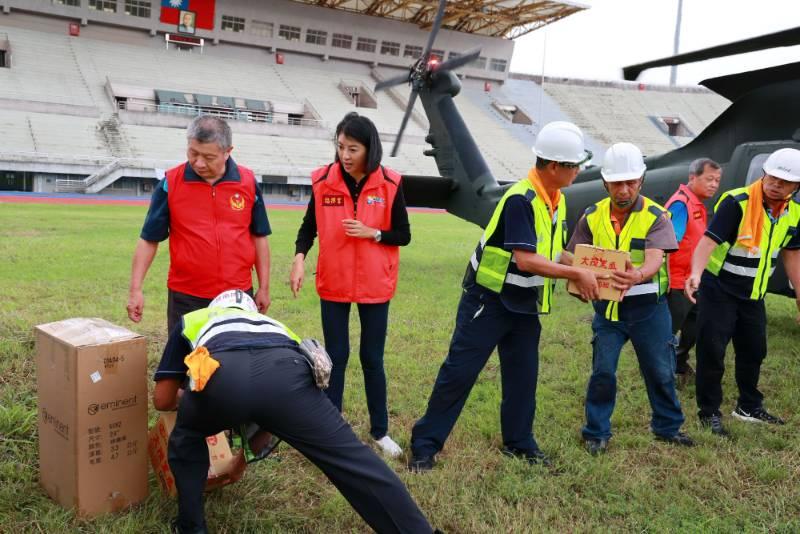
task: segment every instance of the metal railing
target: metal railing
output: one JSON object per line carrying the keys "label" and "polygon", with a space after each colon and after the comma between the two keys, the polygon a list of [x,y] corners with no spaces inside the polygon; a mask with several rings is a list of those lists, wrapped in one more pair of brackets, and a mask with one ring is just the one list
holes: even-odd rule
{"label": "metal railing", "polygon": [[326,128],[326,123],[322,120],[291,117],[284,114],[277,114],[271,111],[265,111],[197,106],[192,104],[184,104],[162,103],[158,104],[135,101],[131,102],[120,100],[116,102],[118,109],[124,111],[150,113],[164,113],[194,117],[200,115],[213,115],[228,120],[307,127]]}

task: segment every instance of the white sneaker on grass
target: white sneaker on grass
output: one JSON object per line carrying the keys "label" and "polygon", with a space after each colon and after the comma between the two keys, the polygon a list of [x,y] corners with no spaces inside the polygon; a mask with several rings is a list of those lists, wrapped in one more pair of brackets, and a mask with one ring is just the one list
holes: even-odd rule
{"label": "white sneaker on grass", "polygon": [[400,446],[387,435],[384,436],[384,437],[378,440],[375,440],[375,442],[382,451],[384,455],[394,458],[398,457],[402,454],[402,450]]}

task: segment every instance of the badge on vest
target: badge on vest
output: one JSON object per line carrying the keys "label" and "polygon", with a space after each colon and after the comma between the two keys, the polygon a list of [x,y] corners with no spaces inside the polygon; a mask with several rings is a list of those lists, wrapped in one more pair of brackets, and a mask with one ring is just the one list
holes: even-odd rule
{"label": "badge on vest", "polygon": [[371,196],[367,196],[367,204],[370,205],[380,204],[384,204],[384,198],[382,197],[370,195]]}
{"label": "badge on vest", "polygon": [[334,195],[324,194],[322,200],[322,206],[327,207],[335,207],[344,206],[344,195]]}
{"label": "badge on vest", "polygon": [[240,193],[236,193],[230,197],[229,202],[231,209],[235,211],[241,211],[245,209],[245,200]]}
{"label": "badge on vest", "polygon": [[703,215],[702,212],[698,211],[694,211],[696,212],[693,212],[693,218],[696,219],[701,219]]}

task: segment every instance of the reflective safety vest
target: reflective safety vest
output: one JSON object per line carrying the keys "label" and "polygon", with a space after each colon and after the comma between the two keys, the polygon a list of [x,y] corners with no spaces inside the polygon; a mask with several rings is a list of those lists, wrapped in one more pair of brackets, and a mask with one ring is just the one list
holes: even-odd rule
{"label": "reflective safety vest", "polygon": [[190,343],[193,349],[203,345],[211,352],[241,348],[260,348],[294,346],[301,339],[283,324],[262,314],[231,308],[216,308],[203,308],[189,313],[183,316],[183,335]]}
{"label": "reflective safety vest", "polygon": [[566,237],[566,207],[564,195],[560,196],[559,204],[552,219],[545,201],[538,197],[528,178],[518,182],[508,189],[497,205],[480,241],[471,257],[467,276],[473,275],[477,284],[499,294],[504,303],[509,309],[522,313],[537,313],[546,314],[550,312],[555,281],[551,279],[523,271],[518,268],[511,252],[503,249],[503,235],[494,235],[506,201],[511,195],[522,195],[530,202],[533,211],[536,234],[536,253],[554,262],[559,261]]}
{"label": "reflective safety vest", "polygon": [[[646,238],[652,226],[661,215],[670,216],[662,206],[643,196],[642,208],[636,211],[631,211],[619,235],[615,231],[610,220],[610,198],[606,198],[586,209],[585,214],[589,228],[593,237],[593,245],[602,248],[629,252],[631,262],[636,269],[644,265]],[[661,267],[655,277],[644,280],[627,291],[624,298],[652,298],[654,303],[667,291],[669,284],[666,261],[663,261]],[[609,300],[605,312],[605,318],[611,321],[619,321],[619,302]]]}
{"label": "reflective safety vest", "polygon": [[[753,300],[763,299],[767,291],[768,282],[775,269],[775,263],[781,250],[797,234],[800,217],[800,204],[794,196],[788,203],[788,210],[782,214],[775,223],[765,214],[762,228],[761,247],[753,252],[749,247],[740,245],[738,241],[732,246],[727,242],[720,243],[712,252],[706,270],[719,277],[720,271],[725,271],[731,275],[746,278],[752,287],[749,298]],[[726,196],[730,196],[739,203],[743,215],[736,235],[742,235],[742,227],[749,199],[748,188],[742,187],[724,193],[715,206],[715,210]]]}
{"label": "reflective safety vest", "polygon": [[682,290],[691,270],[691,261],[694,250],[702,237],[707,227],[707,211],[705,206],[686,184],[681,184],[678,190],[668,201],[665,206],[668,210],[674,202],[683,202],[687,208],[687,220],[685,233],[679,244],[679,250],[669,254],[668,260],[670,288]]}

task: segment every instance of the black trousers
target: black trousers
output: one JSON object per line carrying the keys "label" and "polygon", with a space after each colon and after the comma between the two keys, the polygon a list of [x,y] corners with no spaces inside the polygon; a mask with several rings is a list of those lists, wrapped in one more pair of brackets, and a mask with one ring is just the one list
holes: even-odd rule
{"label": "black trousers", "polygon": [[672,319],[672,331],[673,335],[677,334],[680,330],[680,340],[676,352],[676,373],[681,374],[686,373],[689,369],[688,359],[690,350],[694,347],[697,339],[697,305],[691,303],[685,295],[683,291],[676,289],[671,289],[667,296],[669,308]]}
{"label": "black trousers", "polygon": [[290,347],[222,352],[213,355],[221,365],[202,392],[186,392],[181,400],[175,428],[170,436],[168,458],[178,489],[179,514],[178,525],[180,532],[205,532],[203,494],[209,463],[205,437],[244,423],[254,422],[284,440],[320,468],[369,526],[379,533],[430,533],[432,528],[396,474],[367,446],[360,441],[325,394],[314,385],[309,366],[300,354]]}
{"label": "black trousers", "polygon": [[763,300],[754,301],[733,297],[722,289],[716,279],[707,284],[705,278],[698,293],[698,313],[697,328],[699,333],[696,350],[697,355],[696,396],[700,417],[721,415],[722,391],[721,383],[725,368],[724,359],[727,346],[732,339],[735,353],[735,377],[739,392],[738,405],[748,411],[762,406],[763,395],[758,389],[761,364],[767,353],[765,304]]}
{"label": "black trousers", "polygon": [[[207,299],[175,291],[168,289],[167,320],[168,334],[171,334],[175,326],[179,324],[182,317],[186,314],[208,306],[213,299]],[[245,291],[249,296],[253,297],[253,290],[251,288]]]}

